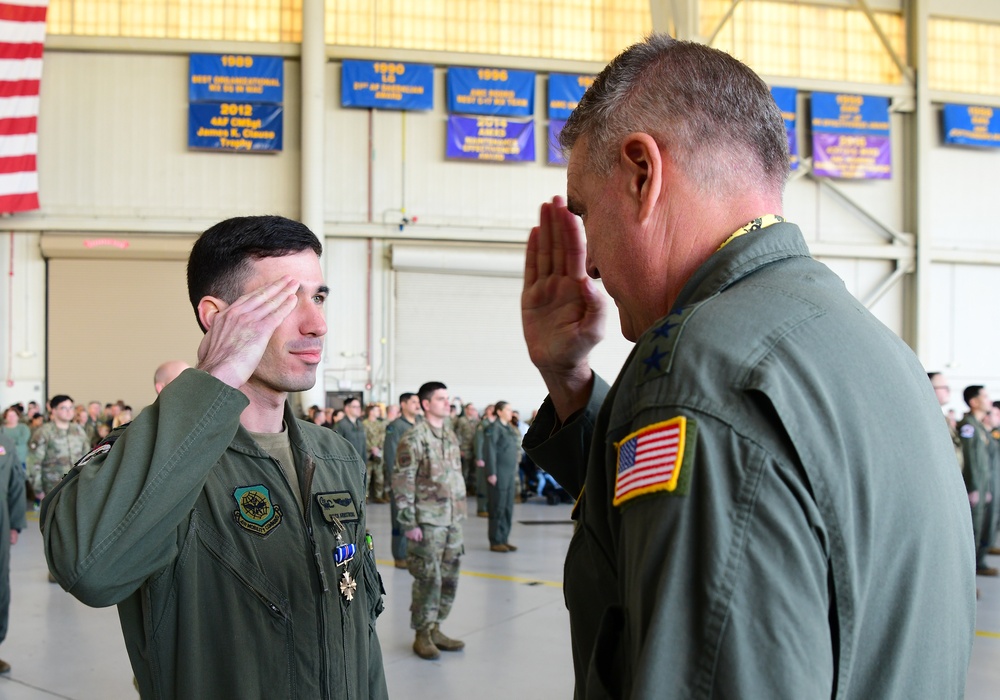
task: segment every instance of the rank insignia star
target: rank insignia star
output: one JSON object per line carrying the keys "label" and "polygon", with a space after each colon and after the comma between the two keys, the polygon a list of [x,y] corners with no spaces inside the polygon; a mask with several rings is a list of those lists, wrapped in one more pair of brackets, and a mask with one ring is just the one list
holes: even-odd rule
{"label": "rank insignia star", "polygon": [[339,588],[341,593],[347,602],[351,602],[353,600],[354,594],[357,588],[357,582],[353,580],[349,572],[344,571],[343,575],[339,584]]}
{"label": "rank insignia star", "polygon": [[655,370],[658,371],[661,369],[660,363],[668,356],[669,352],[661,352],[658,347],[654,347],[651,354],[642,361],[647,367],[646,372]]}
{"label": "rank insignia star", "polygon": [[680,323],[671,323],[669,319],[662,325],[653,330],[653,334],[668,340],[669,338],[670,331],[680,326]]}

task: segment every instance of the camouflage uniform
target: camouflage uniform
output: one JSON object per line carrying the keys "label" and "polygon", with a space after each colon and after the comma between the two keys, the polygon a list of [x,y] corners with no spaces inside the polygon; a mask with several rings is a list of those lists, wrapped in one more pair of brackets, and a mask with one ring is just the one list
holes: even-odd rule
{"label": "camouflage uniform", "polygon": [[457,437],[450,427],[434,428],[425,420],[405,433],[398,444],[396,460],[392,483],[393,496],[399,512],[400,529],[405,532],[419,526],[424,534],[421,542],[408,541],[407,566],[414,578],[411,607],[411,628],[418,630],[427,629],[447,618],[454,600],[458,582],[460,560],[464,547],[460,522],[466,515],[465,484],[461,472],[460,450]]}
{"label": "camouflage uniform", "polygon": [[90,451],[90,443],[82,426],[74,422],[70,423],[67,429],[60,429],[53,421],[42,425],[33,435],[29,448],[29,472],[35,492],[47,494],[69,471],[75,463]]}
{"label": "camouflage uniform", "polygon": [[467,494],[471,496],[477,494],[476,483],[476,470],[474,444],[477,426],[477,422],[463,415],[455,421],[455,431],[460,443],[463,475],[467,485]]}
{"label": "camouflage uniform", "polygon": [[[367,476],[366,488],[369,496],[374,500],[380,502],[384,502],[386,489],[383,457],[382,453],[386,429],[384,421],[367,419],[362,421],[368,451],[367,460]],[[372,448],[377,448],[380,454],[376,458],[372,453]]]}

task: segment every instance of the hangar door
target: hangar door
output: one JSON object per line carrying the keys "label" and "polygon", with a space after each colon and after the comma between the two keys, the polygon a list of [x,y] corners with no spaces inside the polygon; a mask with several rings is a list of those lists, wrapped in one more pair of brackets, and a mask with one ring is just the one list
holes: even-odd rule
{"label": "hangar door", "polygon": [[50,258],[47,263],[48,301],[47,336],[48,398],[57,393],[70,394],[78,404],[98,399],[102,404],[122,399],[134,408],[134,415],[155,399],[152,376],[156,367],[165,360],[180,359],[195,365],[198,345],[202,336],[187,297],[185,262],[178,260],[123,259],[119,260]]}
{"label": "hangar door", "polygon": [[[392,258],[394,271],[394,394],[416,390],[422,383],[432,380],[443,381],[449,388],[450,394],[479,407],[501,400],[509,401],[526,419],[540,404],[548,392],[528,356],[521,327],[520,310],[522,249],[490,252],[486,269],[473,275],[461,273],[474,265],[462,262],[462,253],[447,249],[435,251],[424,265],[401,253],[400,248],[394,245]],[[594,369],[609,381],[613,381],[633,346],[621,336],[617,311],[610,299],[605,339],[595,350],[591,359]]]}

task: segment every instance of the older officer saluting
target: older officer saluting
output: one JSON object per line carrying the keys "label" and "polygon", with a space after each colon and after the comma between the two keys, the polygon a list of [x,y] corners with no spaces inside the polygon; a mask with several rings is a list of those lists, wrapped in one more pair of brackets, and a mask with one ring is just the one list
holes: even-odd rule
{"label": "older officer saluting", "polygon": [[[971,523],[954,452],[924,371],[911,351],[847,292],[837,275],[811,258],[800,229],[780,216],[789,154],[781,115],[760,77],[731,57],[712,48],[653,35],[612,60],[585,95],[560,136],[569,158],[567,198],[545,204],[528,244],[522,310],[527,347],[550,392],[524,442],[534,460],[577,496],[575,536],[567,555],[565,588],[571,623],[578,698],[955,698],[963,695],[975,616]],[[590,276],[601,279],[618,306],[623,334],[637,344],[612,388],[591,371],[587,356],[601,337],[605,313]]]}

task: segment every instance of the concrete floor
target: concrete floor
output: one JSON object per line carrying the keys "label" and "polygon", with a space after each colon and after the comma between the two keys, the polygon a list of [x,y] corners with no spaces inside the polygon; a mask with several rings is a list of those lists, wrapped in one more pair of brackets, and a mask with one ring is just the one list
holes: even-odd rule
{"label": "concrete floor", "polygon": [[[569,505],[549,506],[537,499],[515,507],[515,522],[510,541],[520,546],[516,554],[489,553],[485,519],[473,517],[465,525],[466,554],[456,604],[443,630],[466,641],[466,651],[443,655],[438,662],[421,661],[411,652],[412,634],[409,625],[410,576],[407,571],[394,569],[388,559],[388,505],[371,505],[369,519],[387,592],[386,609],[378,625],[390,697],[411,700],[572,698],[573,680],[568,621],[561,588],[563,558],[572,532]],[[136,697],[115,609],[91,609],[74,600],[57,585],[48,583],[36,517],[12,551],[12,601],[10,630],[0,656],[12,664],[12,673],[0,678],[0,700],[130,700]],[[979,621],[966,699],[985,700],[1000,697],[1000,579],[980,579]]]}

